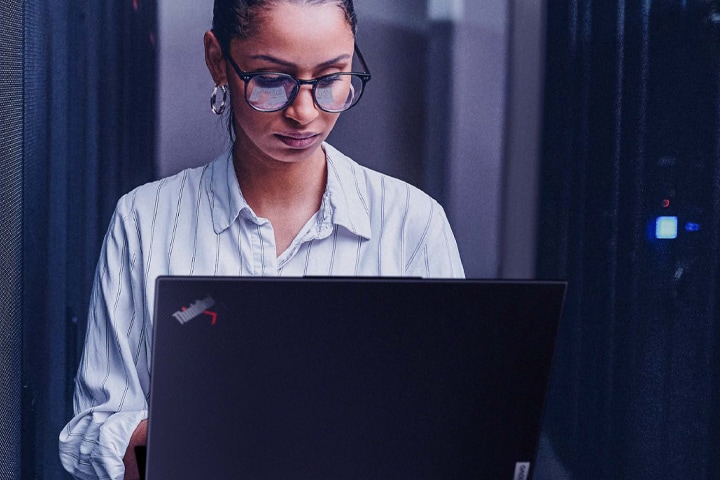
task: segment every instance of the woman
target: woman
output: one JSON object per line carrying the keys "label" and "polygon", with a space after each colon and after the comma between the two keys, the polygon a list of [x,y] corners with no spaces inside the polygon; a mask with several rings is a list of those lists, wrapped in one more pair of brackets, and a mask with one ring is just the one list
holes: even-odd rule
{"label": "woman", "polygon": [[[137,188],[119,201],[101,252],[92,297],[84,352],[76,381],[74,402],[76,415],[60,434],[60,454],[64,467],[79,478],[136,478],[134,446],[145,444],[150,365],[154,279],[159,275],[330,275],[460,277],[464,275],[454,238],[442,208],[424,193],[402,182],[366,169],[324,142],[341,113],[356,104],[370,75],[355,45],[356,22],[352,0],[215,0],[213,29],[204,36],[206,62],[216,86],[211,102],[216,114],[228,109],[234,141],[232,150],[204,167],[186,170],[175,176]],[[351,73],[355,51],[365,71]]]}

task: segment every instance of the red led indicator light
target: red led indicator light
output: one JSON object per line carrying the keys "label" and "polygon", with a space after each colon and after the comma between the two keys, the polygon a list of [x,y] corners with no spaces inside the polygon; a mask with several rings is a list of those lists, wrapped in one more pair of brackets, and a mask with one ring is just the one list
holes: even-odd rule
{"label": "red led indicator light", "polygon": [[671,203],[669,199],[664,199],[662,202],[662,206],[663,208],[667,208],[669,207]]}

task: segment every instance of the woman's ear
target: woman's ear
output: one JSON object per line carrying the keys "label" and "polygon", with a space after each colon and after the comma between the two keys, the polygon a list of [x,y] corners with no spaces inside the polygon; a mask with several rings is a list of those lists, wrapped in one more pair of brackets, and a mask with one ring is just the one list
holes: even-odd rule
{"label": "woman's ear", "polygon": [[206,65],[216,85],[223,85],[227,84],[227,74],[226,70],[227,64],[221,47],[218,40],[212,32],[209,31],[204,34],[204,44]]}

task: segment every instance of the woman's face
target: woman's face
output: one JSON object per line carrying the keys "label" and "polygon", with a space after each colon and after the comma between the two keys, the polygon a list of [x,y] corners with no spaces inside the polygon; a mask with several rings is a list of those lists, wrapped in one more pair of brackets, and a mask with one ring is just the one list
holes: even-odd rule
{"label": "woman's face", "polygon": [[[298,79],[310,79],[330,73],[351,70],[354,47],[354,37],[343,10],[334,2],[313,5],[280,2],[262,11],[259,27],[251,38],[233,40],[230,50],[232,56],[239,67],[246,72],[271,71],[286,73]],[[315,156],[322,155],[320,148],[337,121],[339,115],[322,111],[314,104],[310,85],[303,85],[293,103],[285,109],[277,112],[259,112],[251,108],[245,100],[245,85],[228,63],[227,74],[235,117],[236,147],[241,154],[254,153],[271,160],[283,162],[296,162]]]}

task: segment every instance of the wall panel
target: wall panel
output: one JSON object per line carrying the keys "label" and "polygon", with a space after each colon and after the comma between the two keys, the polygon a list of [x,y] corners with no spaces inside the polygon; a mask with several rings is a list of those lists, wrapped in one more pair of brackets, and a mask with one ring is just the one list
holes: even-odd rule
{"label": "wall panel", "polygon": [[21,396],[21,351],[22,339],[21,312],[22,277],[22,217],[23,93],[23,65],[22,48],[23,2],[18,0],[8,0],[0,4],[0,220],[3,224],[0,233],[0,479],[10,479],[19,478],[20,464],[19,444],[21,435],[20,400]]}

